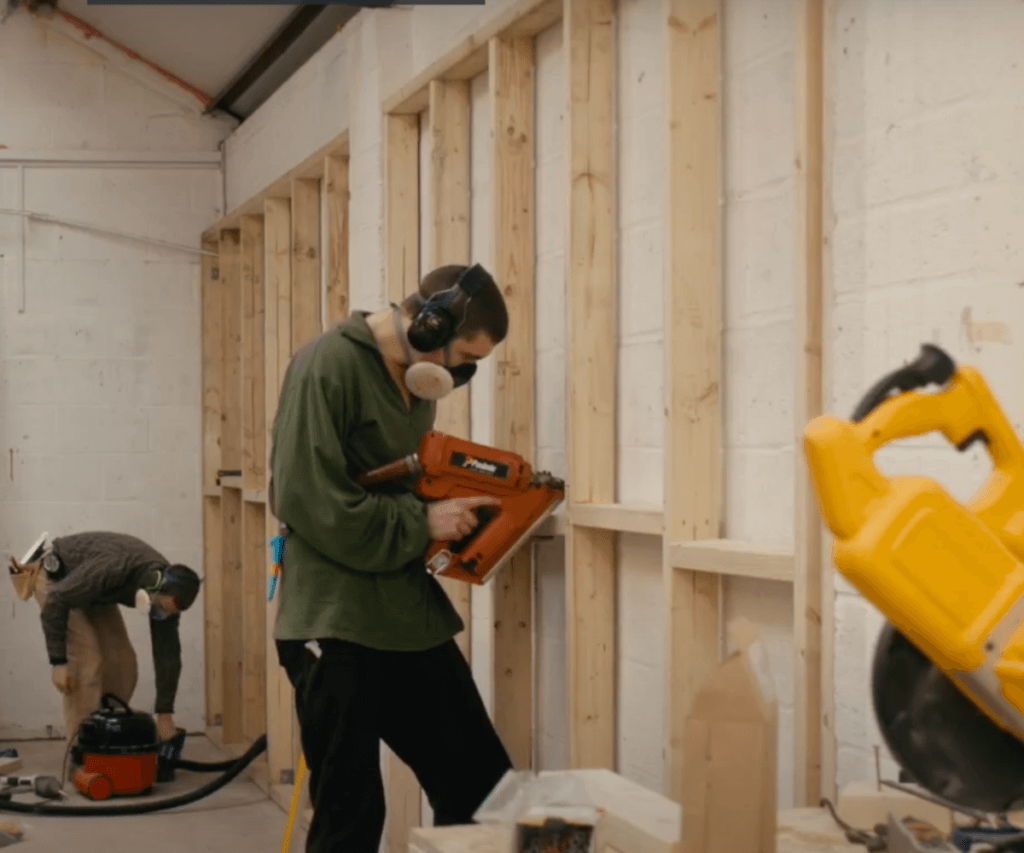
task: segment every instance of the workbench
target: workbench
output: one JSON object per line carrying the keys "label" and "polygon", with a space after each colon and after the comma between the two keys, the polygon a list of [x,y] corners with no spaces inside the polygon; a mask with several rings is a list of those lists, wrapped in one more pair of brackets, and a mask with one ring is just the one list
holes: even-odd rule
{"label": "workbench", "polygon": [[[673,853],[673,846],[680,839],[681,809],[678,803],[608,770],[542,771],[541,776],[571,775],[582,781],[593,804],[603,810],[601,844],[595,853]],[[778,818],[777,853],[864,853],[865,847],[847,842],[827,810],[819,807],[781,811]],[[409,853],[510,853],[512,828],[490,825],[462,826],[412,829],[410,834]]]}

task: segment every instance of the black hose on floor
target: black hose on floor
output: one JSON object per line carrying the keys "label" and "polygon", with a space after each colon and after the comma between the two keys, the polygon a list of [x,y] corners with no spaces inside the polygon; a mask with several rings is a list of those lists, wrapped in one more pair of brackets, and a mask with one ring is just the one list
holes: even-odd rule
{"label": "black hose on floor", "polygon": [[[133,804],[102,806],[75,806],[55,805],[48,801],[33,803],[24,803],[0,800],[0,811],[10,811],[24,814],[62,816],[120,816],[144,814],[190,804],[211,794],[223,787],[235,778],[257,757],[268,748],[266,734],[260,736],[244,754],[234,761],[224,762],[229,768],[214,780],[188,793],[165,799]],[[182,763],[178,761],[175,765],[187,770],[186,764],[203,764],[199,762]],[[204,767],[211,770],[215,765],[209,764]]]}

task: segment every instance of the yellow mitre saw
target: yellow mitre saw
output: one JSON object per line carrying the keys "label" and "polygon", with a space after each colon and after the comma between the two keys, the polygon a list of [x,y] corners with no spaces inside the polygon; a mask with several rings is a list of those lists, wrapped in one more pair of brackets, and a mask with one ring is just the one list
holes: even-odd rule
{"label": "yellow mitre saw", "polygon": [[[940,348],[924,344],[918,359],[881,379],[860,402],[849,421],[826,415],[813,419],[804,430],[804,449],[820,510],[835,539],[833,559],[841,573],[890,620],[877,644],[872,675],[873,701],[879,728],[893,757],[914,782],[959,806],[1000,813],[1024,804],[1024,447],[978,370],[957,364]],[[993,459],[993,472],[970,502],[959,503],[937,482],[925,476],[884,476],[876,467],[871,456],[887,442],[939,430],[961,452],[980,439]]]}

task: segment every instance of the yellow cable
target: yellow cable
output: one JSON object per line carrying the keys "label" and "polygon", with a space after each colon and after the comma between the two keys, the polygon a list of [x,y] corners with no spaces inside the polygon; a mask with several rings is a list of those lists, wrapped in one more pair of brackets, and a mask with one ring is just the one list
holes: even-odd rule
{"label": "yellow cable", "polygon": [[300,761],[295,781],[290,811],[282,848],[282,853],[288,853],[290,846],[292,833],[298,809],[301,793],[303,779],[307,768],[303,753],[300,757]]}

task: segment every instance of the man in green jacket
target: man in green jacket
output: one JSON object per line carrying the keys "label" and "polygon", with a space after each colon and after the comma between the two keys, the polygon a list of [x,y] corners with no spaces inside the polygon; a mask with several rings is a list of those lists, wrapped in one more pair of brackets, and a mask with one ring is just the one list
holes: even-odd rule
{"label": "man in green jacket", "polygon": [[356,482],[359,474],[414,453],[434,420],[435,400],[472,377],[476,364],[506,337],[509,314],[494,279],[478,265],[439,267],[423,278],[418,293],[380,313],[354,312],[347,320],[299,349],[285,375],[274,426],[269,500],[275,515],[287,528],[275,638],[280,660],[293,686],[314,811],[306,848],[309,853],[377,853],[384,827],[385,803],[380,767],[380,741],[384,741],[415,773],[434,811],[435,825],[472,823],[472,814],[512,764],[490,720],[467,663],[453,639],[465,626],[439,582],[427,572],[423,558],[430,540],[465,537],[476,525],[475,507],[498,502],[484,496],[426,503],[413,492],[413,480],[368,492]]}

